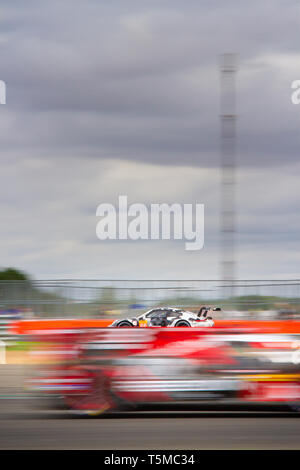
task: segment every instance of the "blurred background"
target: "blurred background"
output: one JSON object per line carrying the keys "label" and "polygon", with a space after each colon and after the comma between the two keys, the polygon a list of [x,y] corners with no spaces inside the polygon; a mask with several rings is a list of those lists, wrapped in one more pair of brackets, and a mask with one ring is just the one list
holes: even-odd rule
{"label": "blurred background", "polygon": [[[299,279],[299,188],[299,108],[291,103],[291,82],[298,78],[298,1],[256,0],[250,4],[231,0],[222,5],[216,0],[199,2],[192,0],[185,6],[182,1],[134,0],[106,2],[71,0],[44,2],[14,0],[1,7],[1,78],[7,85],[7,104],[1,106],[0,118],[1,160],[0,189],[1,213],[1,267],[18,267],[38,279],[222,279],[223,241],[222,207],[224,163],[222,155],[222,116],[230,115],[232,104],[220,99],[227,90],[222,84],[220,55],[235,53],[235,192],[235,279]],[[205,242],[203,251],[187,252],[181,240],[100,241],[96,236],[96,207],[105,201],[116,206],[120,194],[128,195],[128,203],[203,203],[205,207]]]}
{"label": "blurred background", "polygon": [[[298,322],[300,313],[299,190],[299,108],[291,103],[291,83],[299,77],[299,0],[254,0],[250,3],[230,0],[222,4],[216,0],[191,1],[171,0],[114,0],[110,2],[72,0],[40,2],[36,0],[13,0],[0,7],[1,79],[7,84],[6,104],[0,106],[0,211],[1,217],[0,248],[0,436],[3,447],[59,447],[55,434],[66,435],[59,421],[46,426],[44,418],[28,425],[31,431],[26,435],[24,422],[4,417],[7,411],[23,410],[27,397],[24,391],[25,378],[32,375],[32,365],[39,365],[38,354],[30,354],[40,346],[40,337],[24,337],[14,325],[31,320],[108,320],[137,315],[151,308],[165,305],[197,311],[201,305],[221,306],[223,311],[215,313],[215,320],[276,322],[276,334],[285,334],[288,322]],[[182,240],[99,240],[96,235],[96,209],[100,203],[118,204],[118,195],[127,195],[129,203],[205,204],[205,247],[199,251],[186,251]],[[285,437],[273,427],[246,423],[220,419],[207,435],[202,434],[202,445],[210,446],[214,437],[227,448],[247,445],[298,446],[299,425],[287,419]],[[172,423],[161,420],[129,423],[127,428],[112,420],[95,446],[109,446],[115,433],[125,448],[138,441],[145,448],[149,439],[157,448],[161,441],[156,439],[158,422],[162,427],[161,439],[172,430]],[[182,421],[187,442],[200,431],[198,424]],[[180,447],[182,440],[179,432],[174,431],[166,445]],[[286,348],[298,349],[298,331],[296,326]],[[79,447],[89,446],[83,435],[73,436]],[[86,436],[93,438],[95,423],[87,425]],[[256,333],[269,335],[271,331],[256,325]],[[276,372],[288,375],[286,364]],[[74,442],[61,440],[61,446],[72,446]],[[278,329],[280,321],[285,321],[283,330]]]}
{"label": "blurred background", "polygon": [[[162,306],[168,306],[198,311],[201,305],[213,305],[222,307],[222,312],[215,312],[214,316],[229,319],[239,318],[258,319],[294,319],[299,318],[300,310],[300,280],[237,280],[233,281],[207,280],[100,280],[48,280],[38,281],[27,278],[26,280],[4,280],[0,282],[1,318],[3,322],[19,318],[27,319],[42,318],[116,318],[124,316],[136,316],[152,308]],[[6,333],[3,326],[2,337]]]}

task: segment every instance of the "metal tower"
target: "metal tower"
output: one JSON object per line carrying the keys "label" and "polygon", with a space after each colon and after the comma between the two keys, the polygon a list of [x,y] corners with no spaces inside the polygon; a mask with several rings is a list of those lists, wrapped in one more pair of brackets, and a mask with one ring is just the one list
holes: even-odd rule
{"label": "metal tower", "polygon": [[227,291],[227,294],[233,295],[234,289],[234,282],[229,282],[235,280],[235,190],[236,168],[236,121],[237,117],[236,112],[236,54],[222,54],[220,67],[221,75],[221,101],[220,105],[221,111],[221,168],[222,172],[221,177],[222,181],[221,192],[221,230],[222,234],[221,238],[222,250],[222,279],[226,281],[226,285],[231,285],[230,292]]}

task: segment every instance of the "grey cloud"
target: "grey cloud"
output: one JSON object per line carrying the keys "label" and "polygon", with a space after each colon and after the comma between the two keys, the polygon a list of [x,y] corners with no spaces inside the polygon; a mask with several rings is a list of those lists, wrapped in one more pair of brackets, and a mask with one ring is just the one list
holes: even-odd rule
{"label": "grey cloud", "polygon": [[[12,0],[3,7],[0,39],[1,61],[1,78],[7,82],[7,105],[0,108],[1,167],[0,190],[2,264],[21,266],[38,275],[55,275],[133,277],[138,273],[142,277],[214,277],[218,275],[219,251],[220,143],[218,54],[230,51],[239,53],[239,69],[237,78],[238,118],[237,160],[239,167],[237,186],[239,269],[241,275],[278,272],[294,275],[298,261],[291,253],[297,249],[299,194],[297,177],[299,170],[299,109],[290,102],[291,81],[298,78],[298,1],[282,0],[242,2],[237,0],[221,1],[139,0],[101,2],[94,0],[53,0],[49,2]],[[193,256],[177,243],[95,244],[95,209],[100,202],[114,202],[121,193],[138,202],[205,202],[207,218],[207,242],[203,251]]]}
{"label": "grey cloud", "polygon": [[[282,70],[268,60],[270,55],[296,54],[298,24],[295,16],[296,2],[283,5],[281,1],[244,3],[235,1],[227,2],[225,11],[218,2],[191,2],[188,9],[179,2],[126,2],[126,6],[118,1],[107,4],[91,1],[85,3],[73,1],[41,3],[32,0],[25,5],[14,1],[6,10],[6,22],[11,25],[4,30],[5,41],[2,50],[2,72],[8,86],[8,108],[18,116],[8,133],[1,135],[4,149],[15,144],[18,148],[27,146],[41,154],[41,148],[53,148],[53,159],[62,147],[66,156],[80,151],[88,158],[119,158],[167,163],[212,166],[218,166],[219,112],[219,87],[218,54],[228,50],[238,51],[240,58],[240,66],[238,102],[240,115],[239,128],[240,165],[268,165],[285,160],[295,161],[299,144],[295,131],[296,125],[290,99],[290,84],[294,77],[282,75]],[[296,70],[291,61],[291,71]]]}

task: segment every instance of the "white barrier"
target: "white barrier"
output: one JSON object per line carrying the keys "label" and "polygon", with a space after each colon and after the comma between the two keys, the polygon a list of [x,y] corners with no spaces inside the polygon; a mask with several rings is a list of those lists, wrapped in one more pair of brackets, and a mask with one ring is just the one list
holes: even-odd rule
{"label": "white barrier", "polygon": [[4,341],[0,340],[0,364],[6,364],[6,345]]}

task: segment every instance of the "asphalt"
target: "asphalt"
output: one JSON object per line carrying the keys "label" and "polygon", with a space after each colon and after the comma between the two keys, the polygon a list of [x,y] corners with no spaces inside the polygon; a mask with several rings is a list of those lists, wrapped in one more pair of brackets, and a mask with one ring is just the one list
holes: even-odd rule
{"label": "asphalt", "polygon": [[126,449],[281,449],[300,449],[300,415],[295,413],[282,412],[229,412],[213,411],[197,412],[192,410],[186,411],[138,411],[93,418],[88,418],[71,415],[63,411],[48,411],[36,407],[36,400],[26,399],[21,383],[28,372],[22,368],[5,366],[0,369],[0,449],[105,449],[109,450]]}
{"label": "asphalt", "polygon": [[86,418],[70,416],[63,412],[23,411],[14,404],[13,409],[8,409],[0,414],[0,449],[106,449],[110,450],[125,449],[300,449],[300,419],[297,415],[284,413],[245,413],[203,412],[199,413],[191,412],[144,412],[126,413],[99,418]]}

